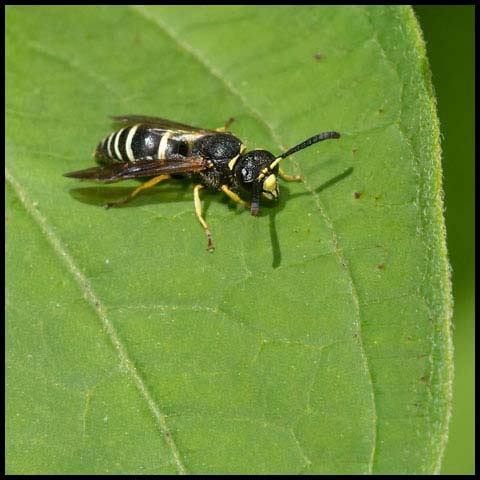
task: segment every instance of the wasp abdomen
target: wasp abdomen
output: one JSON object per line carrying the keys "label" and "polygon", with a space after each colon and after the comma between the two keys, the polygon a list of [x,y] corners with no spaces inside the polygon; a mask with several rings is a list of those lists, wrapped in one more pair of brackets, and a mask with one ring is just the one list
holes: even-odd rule
{"label": "wasp abdomen", "polygon": [[113,133],[106,137],[100,142],[95,151],[94,155],[100,163],[134,162],[138,160],[150,160],[167,159],[172,155],[177,155],[188,156],[191,148],[188,142],[172,138],[174,132],[168,130],[156,129],[140,124],[125,127]]}

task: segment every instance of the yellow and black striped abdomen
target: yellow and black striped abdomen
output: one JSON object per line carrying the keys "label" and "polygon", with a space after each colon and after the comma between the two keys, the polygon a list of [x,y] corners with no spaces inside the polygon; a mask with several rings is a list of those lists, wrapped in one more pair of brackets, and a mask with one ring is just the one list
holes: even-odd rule
{"label": "yellow and black striped abdomen", "polygon": [[122,128],[106,137],[101,141],[94,152],[94,156],[100,164],[106,164],[126,162],[134,162],[140,160],[154,160],[167,158],[173,154],[188,156],[192,148],[192,143],[183,139],[175,138],[177,133],[170,130],[156,128],[143,124],[137,124]]}

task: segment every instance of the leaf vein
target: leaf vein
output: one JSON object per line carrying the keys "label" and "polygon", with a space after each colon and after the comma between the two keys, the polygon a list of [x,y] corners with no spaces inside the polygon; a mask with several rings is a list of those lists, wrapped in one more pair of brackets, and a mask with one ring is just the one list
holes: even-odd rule
{"label": "leaf vein", "polygon": [[[354,323],[358,333],[357,339],[362,359],[371,391],[371,396],[373,411],[373,441],[372,449],[368,465],[368,473],[372,474],[376,449],[377,437],[377,411],[375,397],[375,392],[371,373],[361,334],[362,329],[360,317],[360,302],[353,276],[342,249],[332,221],[321,204],[318,194],[309,185],[304,175],[302,175],[302,181],[307,189],[312,195],[320,215],[325,223],[331,234],[336,255],[340,264],[343,268],[346,274],[352,298],[354,303],[355,313]],[[295,161],[295,166],[300,173],[301,171]]]}
{"label": "leaf vein", "polygon": [[[362,359],[371,391],[371,395],[373,414],[373,424],[372,433],[373,437],[372,448],[368,464],[368,473],[372,473],[376,449],[377,439],[377,412],[374,389],[371,372],[369,366],[361,335],[360,304],[357,291],[354,282],[352,274],[342,250],[332,222],[322,205],[317,193],[309,186],[304,177],[302,177],[306,189],[313,197],[321,217],[330,231],[334,246],[336,255],[347,276],[351,294],[354,302],[355,312],[355,323],[358,333],[358,343]],[[259,111],[255,109],[241,93],[223,74],[202,56],[199,52],[186,42],[181,40],[171,26],[162,21],[157,15],[153,17],[146,12],[141,7],[135,6],[130,7],[141,16],[156,25],[175,42],[178,46],[204,66],[211,75],[219,80],[225,87],[229,91],[236,97],[237,97],[254,118],[266,127],[274,141],[284,150],[287,148],[282,144],[279,136]],[[292,160],[292,162],[299,171],[298,164]]]}
{"label": "leaf vein", "polygon": [[13,35],[17,35],[26,46],[38,53],[53,60],[69,69],[71,69],[79,72],[84,76],[93,80],[104,87],[109,93],[121,98],[121,95],[114,89],[101,77],[95,74],[90,70],[85,68],[62,57],[57,53],[50,51],[38,42],[33,42],[23,35],[15,31]]}
{"label": "leaf vein", "polygon": [[149,409],[154,416],[159,428],[171,450],[175,463],[180,474],[187,474],[186,470],[181,460],[179,451],[173,439],[166,422],[166,417],[155,402],[138,372],[129,357],[113,325],[106,314],[106,308],[95,293],[90,283],[83,273],[76,264],[73,258],[52,229],[48,224],[46,218],[34,207],[34,203],[29,197],[22,185],[5,168],[5,177],[12,186],[22,203],[26,211],[38,225],[56,254],[65,262],[68,269],[83,291],[85,300],[93,306],[94,310],[100,319],[115,349],[121,364],[131,377],[136,387],[147,404]]}

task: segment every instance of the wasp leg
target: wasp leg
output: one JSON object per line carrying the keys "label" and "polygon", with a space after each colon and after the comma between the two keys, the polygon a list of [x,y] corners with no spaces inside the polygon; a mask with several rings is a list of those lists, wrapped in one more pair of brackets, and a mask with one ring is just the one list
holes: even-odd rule
{"label": "wasp leg", "polygon": [[106,203],[104,207],[108,208],[119,205],[124,204],[130,201],[141,191],[155,185],[163,180],[171,178],[171,175],[159,175],[147,181],[134,190],[131,194],[123,199],[113,202]]}
{"label": "wasp leg", "polygon": [[211,253],[214,250],[212,236],[207,224],[202,216],[202,209],[199,192],[203,187],[203,185],[199,184],[194,187],[194,198],[195,212],[198,219],[204,229],[208,242],[207,248]]}
{"label": "wasp leg", "polygon": [[286,173],[285,172],[282,168],[279,168],[279,173],[283,180],[284,179],[286,181],[299,181],[301,180],[301,176],[299,175],[290,175]]}
{"label": "wasp leg", "polygon": [[232,116],[225,124],[224,126],[216,129],[217,132],[226,132],[231,124],[233,123],[235,119]]}
{"label": "wasp leg", "polygon": [[250,204],[242,199],[235,193],[229,189],[226,185],[222,185],[220,188],[226,195],[236,202],[242,204],[245,208],[250,209]]}

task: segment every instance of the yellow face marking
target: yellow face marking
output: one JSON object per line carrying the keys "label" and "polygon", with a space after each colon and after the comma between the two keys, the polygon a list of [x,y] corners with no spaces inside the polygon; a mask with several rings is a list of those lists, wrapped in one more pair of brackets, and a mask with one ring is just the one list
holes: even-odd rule
{"label": "yellow face marking", "polygon": [[280,157],[276,159],[274,159],[276,160],[269,165],[270,169],[273,169],[277,164],[278,166],[279,162],[284,158]]}
{"label": "yellow face marking", "polygon": [[257,178],[257,180],[262,180],[269,171],[269,167],[265,167],[261,172]]}
{"label": "yellow face marking", "polygon": [[266,191],[271,191],[275,189],[276,185],[276,176],[273,174],[271,174],[264,180],[263,185],[263,189]]}
{"label": "yellow face marking", "polygon": [[279,162],[284,159],[282,157],[278,157],[267,167],[264,169],[262,171],[257,178],[257,180],[260,180],[265,177],[265,176],[268,172],[273,170],[279,163]]}
{"label": "yellow face marking", "polygon": [[271,199],[277,198],[278,197],[278,193],[277,178],[275,174],[270,174],[263,182],[262,186],[263,192],[262,192],[265,197]]}

